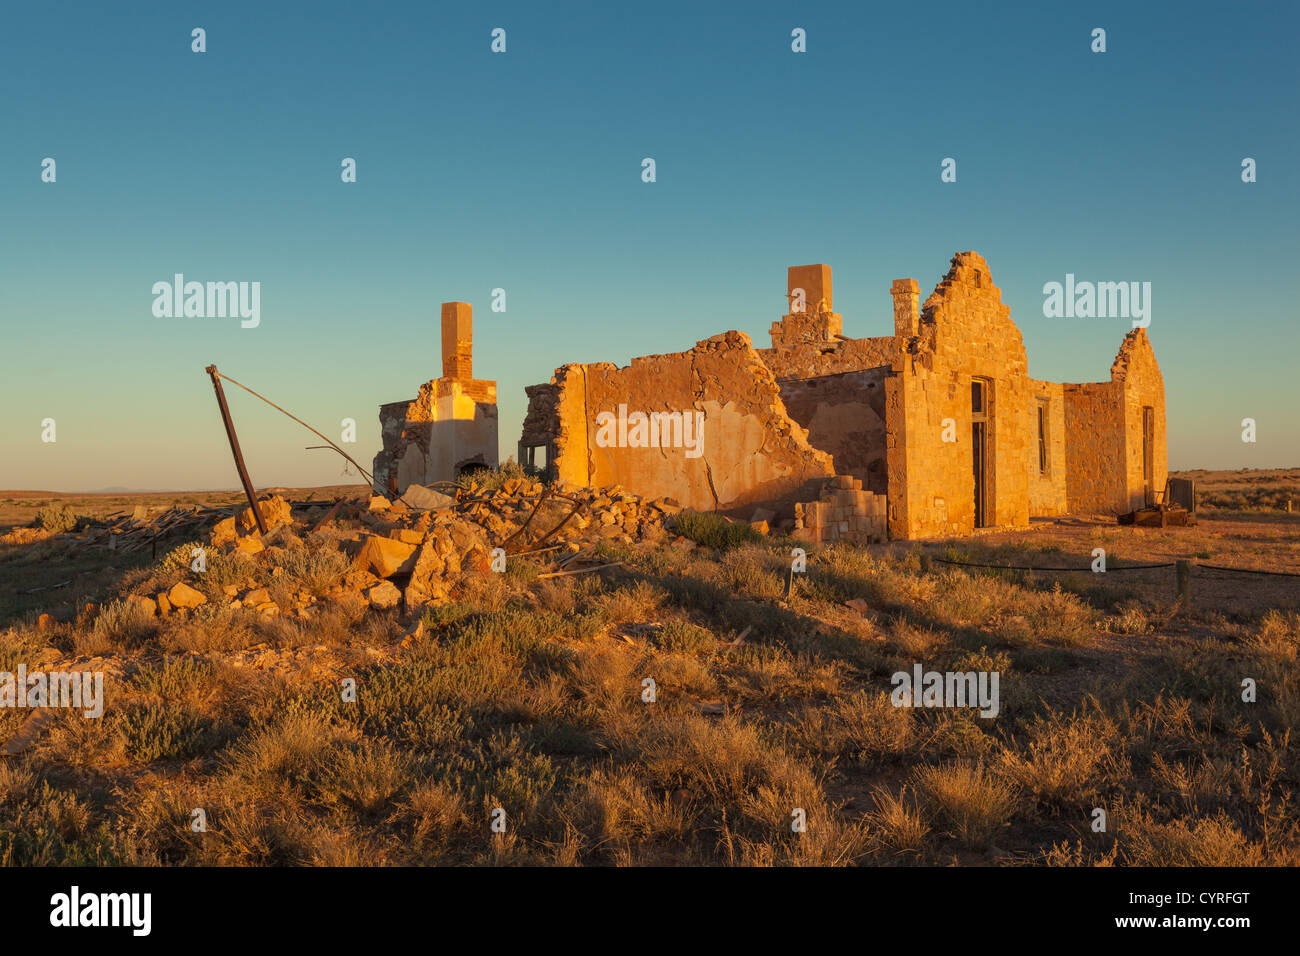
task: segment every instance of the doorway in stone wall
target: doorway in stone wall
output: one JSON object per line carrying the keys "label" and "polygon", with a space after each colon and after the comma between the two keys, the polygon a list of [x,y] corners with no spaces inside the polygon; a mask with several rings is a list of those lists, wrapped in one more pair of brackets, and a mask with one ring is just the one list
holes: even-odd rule
{"label": "doorway in stone wall", "polygon": [[1152,406],[1144,406],[1142,410],[1142,450],[1143,472],[1143,494],[1144,506],[1149,506],[1155,503],[1153,483],[1154,461],[1153,455],[1154,437],[1154,410]]}
{"label": "doorway in stone wall", "polygon": [[972,378],[971,385],[972,459],[974,486],[974,527],[980,528],[989,526],[991,517],[988,499],[988,430],[991,423],[990,405],[991,383],[988,379]]}

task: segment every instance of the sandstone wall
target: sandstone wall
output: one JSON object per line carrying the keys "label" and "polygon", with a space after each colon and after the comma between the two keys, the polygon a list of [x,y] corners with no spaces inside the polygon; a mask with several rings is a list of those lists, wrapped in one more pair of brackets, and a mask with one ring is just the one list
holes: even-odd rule
{"label": "sandstone wall", "polygon": [[[889,460],[889,525],[891,536],[910,538],[969,533],[975,524],[971,396],[971,378],[982,377],[990,380],[987,434],[987,526],[1025,526],[1029,519],[1028,455],[1032,403],[1023,341],[981,255],[968,251],[953,257],[951,269],[922,307],[918,335],[911,339],[897,366],[900,378],[887,405],[887,426],[893,434]],[[955,422],[955,442],[943,441],[944,419]]]}
{"label": "sandstone wall", "polygon": [[778,380],[805,379],[847,372],[891,366],[900,355],[900,341],[890,336],[855,339],[840,338],[818,343],[803,343],[788,349],[771,348],[758,350],[758,355],[771,370]]}
{"label": "sandstone wall", "polygon": [[1152,477],[1150,486],[1157,496],[1163,492],[1168,475],[1166,423],[1163,379],[1145,328],[1137,328],[1128,333],[1112,367],[1112,379],[1121,387],[1123,408],[1125,506],[1119,510],[1134,510],[1144,506],[1143,407],[1151,407],[1153,415]]}
{"label": "sandstone wall", "polygon": [[1067,502],[1070,513],[1088,513],[1125,511],[1126,494],[1122,466],[1125,457],[1123,419],[1120,388],[1112,382],[1063,385],[1067,429],[1066,462]]}
{"label": "sandstone wall", "polygon": [[792,537],[814,544],[842,541],[860,544],[882,542],[887,537],[886,501],[884,497],[863,489],[861,480],[848,475],[840,475],[827,480],[816,501],[795,503],[795,523]]}
{"label": "sandstone wall", "polygon": [[495,382],[472,378],[472,308],[468,303],[450,302],[441,304],[443,377],[424,383],[413,400],[380,405],[382,447],[373,460],[374,489],[386,494],[401,494],[412,482],[424,485],[455,479],[463,469],[474,467],[495,467],[498,463],[498,422]]}
{"label": "sandstone wall", "polygon": [[[564,366],[551,381],[556,387],[556,477],[575,484],[600,487],[619,484],[645,497],[673,497],[684,506],[700,510],[743,510],[761,502],[792,510],[794,501],[814,493],[820,479],[835,475],[832,456],[809,445],[805,429],[787,415],[775,378],[753,349],[747,335],[733,331],[703,341],[690,351],[638,358],[621,368],[609,363]],[[600,447],[598,416],[603,412],[618,414],[621,404],[629,413],[704,413],[704,429],[698,457],[688,456],[686,447]]]}
{"label": "sandstone wall", "polygon": [[[1128,334],[1106,382],[1064,385],[1029,378],[1024,343],[981,255],[967,251],[954,256],[948,273],[921,306],[919,286],[912,278],[893,281],[893,335],[850,340],[841,334],[841,317],[833,309],[830,268],[822,264],[790,268],[788,282],[792,312],[771,327],[773,348],[753,350],[747,337],[735,331],[703,341],[688,352],[639,358],[623,369],[609,364],[564,366],[548,385],[532,387],[521,448],[547,444],[557,478],[584,486],[622,484],[641,495],[673,497],[695,509],[744,511],[755,504],[774,505],[790,514],[794,502],[812,498],[823,479],[834,474],[859,485],[834,491],[866,495],[861,501],[814,502],[802,510],[820,535],[832,526],[831,513],[860,519],[857,534],[885,507],[890,537],[907,538],[969,534],[977,524],[972,439],[972,381],[986,381],[985,521],[989,527],[1023,527],[1034,516],[1131,510],[1143,502],[1143,409],[1151,408],[1153,429],[1151,486],[1160,492],[1167,476],[1163,381],[1145,330]],[[598,414],[621,407],[639,412],[703,411],[707,432],[701,457],[692,459],[682,448],[600,447]],[[1047,468],[1040,463],[1038,411],[1044,401],[1047,412]]]}
{"label": "sandstone wall", "polygon": [[410,402],[389,403],[380,407],[381,435],[384,447],[374,460],[373,472],[377,489],[399,495],[412,483],[425,485],[454,479],[462,469],[472,466],[495,467],[498,463],[498,423],[495,383],[480,381],[464,383],[439,378],[423,385],[417,398]]}
{"label": "sandstone wall", "polygon": [[789,415],[807,430],[809,444],[832,455],[837,475],[848,475],[858,479],[867,490],[883,495],[887,492],[885,396],[885,380],[889,372],[888,367],[826,375],[802,379],[778,379],[780,394]]}
{"label": "sandstone wall", "polygon": [[[1033,403],[1031,407],[1028,466],[1029,482],[1029,513],[1031,517],[1054,516],[1065,514],[1069,511],[1066,480],[1066,448],[1067,434],[1064,391],[1062,384],[1030,379],[1029,386]],[[1038,450],[1038,406],[1045,401],[1047,410],[1047,473],[1042,472]]]}

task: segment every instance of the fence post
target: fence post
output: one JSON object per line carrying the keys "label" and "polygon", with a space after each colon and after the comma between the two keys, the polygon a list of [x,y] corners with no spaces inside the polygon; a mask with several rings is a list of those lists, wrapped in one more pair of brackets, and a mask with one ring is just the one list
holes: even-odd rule
{"label": "fence post", "polygon": [[1184,608],[1191,606],[1191,577],[1192,561],[1180,558],[1176,563],[1177,591],[1177,599]]}

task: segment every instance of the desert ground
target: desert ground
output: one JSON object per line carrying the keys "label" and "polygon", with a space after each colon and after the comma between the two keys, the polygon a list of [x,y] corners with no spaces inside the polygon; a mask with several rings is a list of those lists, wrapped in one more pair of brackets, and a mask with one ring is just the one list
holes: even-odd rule
{"label": "desert ground", "polygon": [[[610,489],[558,498],[515,467],[462,481],[448,507],[432,512],[373,503],[366,488],[263,489],[275,527],[257,535],[241,492],[85,496],[0,490],[0,669],[103,671],[107,706],[98,720],[67,710],[0,709],[0,861],[6,864],[351,865],[1300,865],[1299,756],[1289,736],[1300,719],[1300,576],[1300,538],[1300,469],[1195,473],[1202,505],[1196,528],[1122,528],[1112,516],[1075,516],[951,540],[807,548],[806,572],[791,573],[794,540]],[[894,707],[889,676],[921,663],[926,669],[999,672],[1001,705],[993,719],[967,709]],[[1190,600],[1178,601],[1173,567],[1126,571],[1123,567],[1192,560]],[[1106,549],[1107,572],[1091,571],[1094,548]],[[495,546],[509,553],[503,570],[492,569]],[[1258,685],[1255,701],[1242,700],[1245,678]]]}

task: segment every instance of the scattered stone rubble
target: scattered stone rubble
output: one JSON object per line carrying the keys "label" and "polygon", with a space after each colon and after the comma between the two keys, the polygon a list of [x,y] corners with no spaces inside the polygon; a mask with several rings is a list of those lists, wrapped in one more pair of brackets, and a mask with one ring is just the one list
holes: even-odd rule
{"label": "scattered stone rubble", "polygon": [[[154,594],[132,593],[122,600],[144,616],[179,619],[224,608],[295,620],[309,620],[329,604],[350,605],[353,610],[396,611],[408,620],[427,608],[458,600],[469,579],[508,570],[511,562],[525,557],[545,574],[574,574],[611,564],[609,545],[668,544],[689,551],[697,544],[676,532],[674,518],[684,510],[673,498],[644,499],[616,485],[599,489],[493,475],[436,490],[413,484],[393,502],[381,496],[333,502],[290,502],[275,494],[258,502],[268,532],[259,533],[251,508],[220,517],[208,530],[208,563],[219,554],[245,564],[248,572],[219,591],[205,587],[198,571]],[[838,476],[827,479],[818,499],[797,504],[794,519],[777,520],[775,511],[759,507],[747,523],[761,534],[784,532],[809,543],[881,541],[885,538],[884,497],[863,490],[859,478]],[[335,561],[336,582],[289,593],[283,583],[291,552],[311,551],[342,554],[347,560]],[[77,626],[91,626],[101,609],[86,604],[77,615]],[[152,535],[144,519],[134,519],[141,540]],[[45,613],[38,624],[43,631],[55,626],[55,618]],[[410,507],[407,502],[424,502],[433,508]],[[176,517],[160,516],[171,526]]]}
{"label": "scattered stone rubble", "polygon": [[[446,487],[448,493],[411,484],[397,501],[374,495],[369,500],[292,504],[277,495],[258,501],[268,532],[259,534],[251,508],[219,519],[208,533],[211,547],[251,562],[246,583],[224,589],[224,603],[231,608],[250,608],[269,616],[311,617],[320,602],[362,602],[377,610],[397,609],[408,615],[452,600],[468,576],[489,574],[502,567],[494,561],[529,555],[570,571],[608,560],[596,552],[602,541],[625,545],[681,539],[672,532],[671,519],[683,509],[671,498],[644,500],[616,486],[603,489],[574,488],[523,478],[511,478],[490,489],[486,481]],[[280,566],[287,550],[311,547],[337,550],[348,557],[347,572],[319,599],[305,592],[294,595],[289,607],[276,604],[267,586],[284,571]],[[127,598],[151,615],[184,617],[212,601],[192,583],[180,582],[151,598],[133,594]],[[433,507],[411,507],[417,502]]]}

